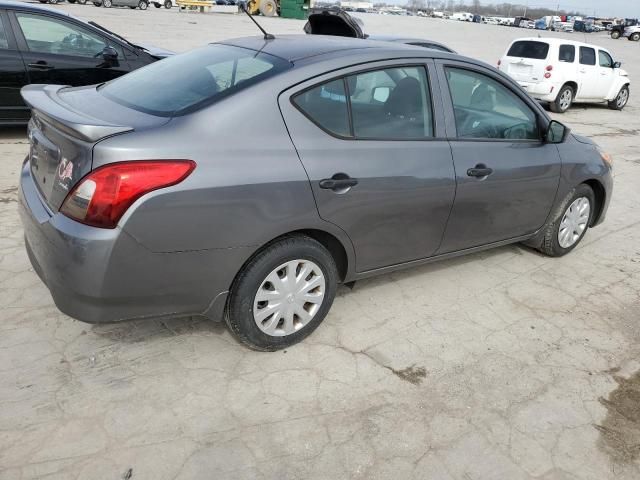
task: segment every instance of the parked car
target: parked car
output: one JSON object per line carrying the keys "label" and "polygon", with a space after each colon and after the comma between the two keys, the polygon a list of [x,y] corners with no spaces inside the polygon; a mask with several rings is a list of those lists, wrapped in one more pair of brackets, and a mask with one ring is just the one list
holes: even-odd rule
{"label": "parked car", "polygon": [[93,22],[87,22],[63,12],[33,4],[0,0],[0,125],[15,124],[26,124],[31,113],[20,95],[20,88],[30,83],[55,83],[75,86],[105,82],[169,55],[171,52],[153,47],[136,45]]}
{"label": "parked car", "polygon": [[159,8],[163,7],[167,9],[171,9],[173,6],[177,6],[177,3],[173,0],[150,0],[150,4],[154,4],[154,7]]}
{"label": "parked car", "polygon": [[626,18],[623,23],[610,25],[610,35],[612,39],[617,39],[624,35],[626,29],[630,27],[635,27],[640,25],[639,19]]}
{"label": "parked car", "polygon": [[544,102],[549,102],[551,110],[557,113],[565,113],[573,103],[594,103],[607,102],[610,109],[621,110],[628,104],[630,80],[626,71],[621,68],[621,62],[614,61],[613,57],[609,51],[598,46],[556,38],[522,38],[514,41],[499,62],[498,68],[512,77],[532,96]]}
{"label": "parked car", "polygon": [[100,4],[94,2],[94,5],[98,6],[102,6],[106,8],[117,7],[128,7],[132,9],[136,9],[145,10],[149,7],[149,0],[102,0]]}
{"label": "parked car", "polygon": [[[19,205],[29,258],[62,312],[89,323],[193,314],[226,321],[230,331],[251,348],[271,350],[287,347],[309,335],[329,312],[338,284],[523,240],[549,256],[566,255],[580,243],[589,228],[604,221],[612,189],[611,159],[588,139],[571,134],[566,126],[549,118],[542,107],[506,75],[478,61],[435,50],[361,39],[305,35],[284,36],[267,41],[255,36],[206,46],[156,63],[102,85],[73,88],[53,85],[30,85],[21,92],[34,113],[29,128],[30,149],[20,175]],[[261,120],[247,143],[245,128],[248,117]]]}
{"label": "parked car", "polygon": [[313,8],[309,10],[308,20],[304,27],[304,31],[308,34],[319,35],[341,36],[398,43],[434,49],[451,53],[457,53],[447,46],[439,42],[431,40],[416,38],[391,35],[369,35],[363,32],[364,24],[360,18],[350,16],[344,9],[333,7],[328,8]]}
{"label": "parked car", "polygon": [[640,25],[635,25],[637,26],[633,26],[627,27],[625,28],[622,36],[626,38],[631,41],[640,41]]}

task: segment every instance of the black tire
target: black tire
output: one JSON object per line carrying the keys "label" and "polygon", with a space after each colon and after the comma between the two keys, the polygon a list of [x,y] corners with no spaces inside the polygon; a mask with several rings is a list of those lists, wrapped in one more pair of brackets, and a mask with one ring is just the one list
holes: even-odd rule
{"label": "black tire", "polygon": [[166,9],[171,9],[173,5],[171,0],[166,0],[164,3],[165,10]]}
{"label": "black tire", "polygon": [[623,86],[618,94],[614,100],[608,102],[608,107],[613,110],[622,110],[627,105],[630,94],[628,85]]}
{"label": "black tire", "polygon": [[[575,93],[573,89],[570,85],[564,85],[559,91],[555,101],[550,102],[550,108],[552,112],[561,114],[564,113],[571,107]],[[562,102],[563,96],[568,94],[567,91],[571,91],[571,97],[567,106]]]}
{"label": "black tire", "polygon": [[128,7],[131,9],[135,9],[134,10],[138,7],[132,6]]}
{"label": "black tire", "polygon": [[[252,257],[237,275],[230,292],[225,314],[225,320],[229,329],[238,340],[253,349],[261,351],[273,351],[288,347],[301,341],[315,330],[323,320],[331,307],[337,290],[338,274],[334,259],[324,246],[312,238],[301,235],[284,237],[269,244]],[[283,336],[271,336],[261,330],[256,324],[253,314],[253,305],[256,293],[270,273],[284,263],[296,259],[313,261],[322,271],[325,281],[325,294],[321,305],[310,321],[296,332]]]}
{"label": "black tire", "polygon": [[629,36],[628,39],[631,41],[640,41],[640,31]]}
{"label": "black tire", "polygon": [[106,8],[111,8],[112,6],[112,0],[103,0],[102,2],[102,6]]}
{"label": "black tire", "polygon": [[76,0],[67,0],[69,4],[75,4],[76,2]]}
{"label": "black tire", "polygon": [[614,39],[619,39],[621,35],[619,31],[616,30],[611,33],[611,38]]}
{"label": "black tire", "polygon": [[[585,184],[581,184],[570,191],[559,205],[554,210],[550,218],[550,222],[546,225],[542,242],[538,249],[543,253],[552,257],[560,257],[565,255],[572,251],[583,239],[591,224],[597,206],[595,200],[595,196],[591,187]],[[558,236],[561,222],[566,211],[572,205],[574,201],[581,197],[588,198],[590,205],[590,211],[587,226],[578,239],[572,245],[567,248],[563,248],[560,244]]]}
{"label": "black tire", "polygon": [[160,3],[154,3],[155,8],[161,8],[162,4],[161,6]]}
{"label": "black tire", "polygon": [[138,8],[141,10],[146,10],[148,7],[148,2],[144,0],[141,0],[138,5]]}
{"label": "black tire", "polygon": [[261,0],[259,7],[260,12],[263,16],[272,17],[277,14],[277,4],[275,0]]}
{"label": "black tire", "polygon": [[101,7],[102,5],[102,1],[100,2],[93,2],[93,5],[97,7]]}

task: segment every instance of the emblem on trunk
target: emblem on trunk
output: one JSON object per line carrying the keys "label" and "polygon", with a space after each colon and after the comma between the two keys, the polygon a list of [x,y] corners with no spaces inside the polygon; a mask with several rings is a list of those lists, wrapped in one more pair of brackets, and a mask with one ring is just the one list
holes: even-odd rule
{"label": "emblem on trunk", "polygon": [[57,171],[58,181],[59,185],[65,189],[68,189],[67,181],[72,179],[73,175],[73,163],[67,159],[63,158],[58,167]]}

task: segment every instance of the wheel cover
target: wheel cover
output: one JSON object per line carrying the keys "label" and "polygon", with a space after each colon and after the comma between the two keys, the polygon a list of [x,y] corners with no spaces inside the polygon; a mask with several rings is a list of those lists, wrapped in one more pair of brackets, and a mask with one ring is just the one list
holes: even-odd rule
{"label": "wheel cover", "polygon": [[619,93],[616,103],[618,108],[621,108],[625,106],[628,100],[629,94],[628,90],[626,89],[622,89]]}
{"label": "wheel cover", "polygon": [[563,91],[560,97],[560,101],[559,104],[562,110],[566,110],[570,107],[572,100],[572,91],[569,89],[565,89],[567,90]]}
{"label": "wheel cover", "polygon": [[326,292],[324,275],[319,266],[310,260],[302,259],[297,259],[282,264],[272,271],[261,283],[254,298],[253,307],[253,315],[255,323],[261,331],[271,336],[286,336],[297,332],[309,323],[321,308]]}
{"label": "wheel cover", "polygon": [[573,201],[573,202],[565,212],[561,221],[558,233],[558,239],[559,243],[562,248],[570,248],[580,239],[587,227],[590,216],[591,207],[589,199],[585,197],[580,197]]}

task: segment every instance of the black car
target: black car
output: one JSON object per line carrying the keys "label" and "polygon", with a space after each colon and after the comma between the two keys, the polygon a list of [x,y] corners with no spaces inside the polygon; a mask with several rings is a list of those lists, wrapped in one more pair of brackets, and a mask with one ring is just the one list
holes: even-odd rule
{"label": "black car", "polygon": [[170,55],[168,51],[135,45],[120,36],[93,22],[86,22],[63,12],[53,10],[39,5],[0,0],[0,125],[25,124],[30,116],[30,109],[24,104],[19,89],[28,84],[59,84],[77,86],[102,83]]}

